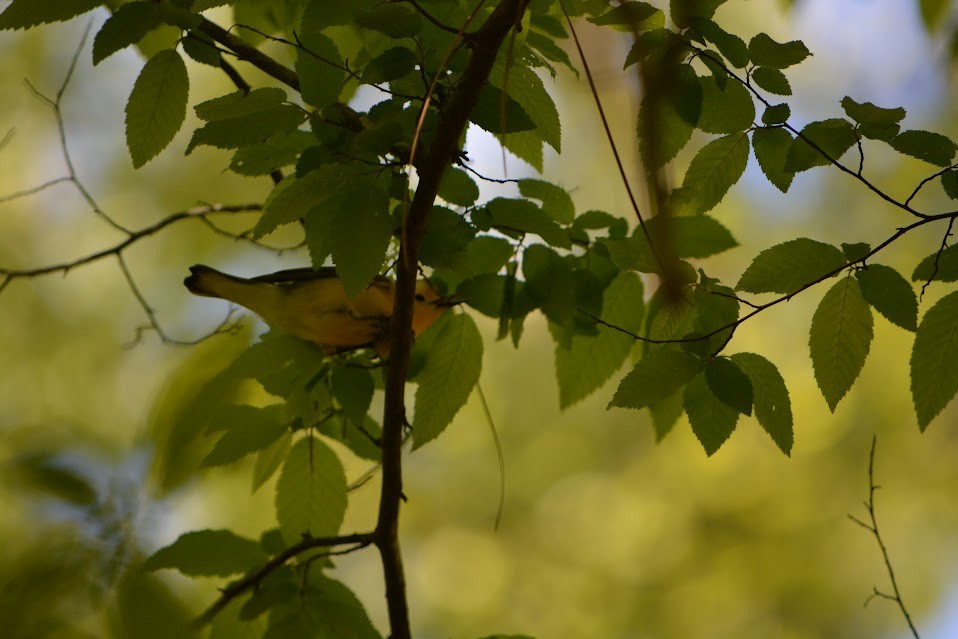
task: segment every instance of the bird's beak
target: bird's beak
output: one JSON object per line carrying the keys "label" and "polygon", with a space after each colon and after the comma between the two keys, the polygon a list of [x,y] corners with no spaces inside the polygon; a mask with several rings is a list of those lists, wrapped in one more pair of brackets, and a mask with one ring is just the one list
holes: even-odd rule
{"label": "bird's beak", "polygon": [[455,295],[451,295],[438,298],[434,303],[438,307],[448,308],[456,306],[465,302],[466,301],[464,298],[458,297]]}

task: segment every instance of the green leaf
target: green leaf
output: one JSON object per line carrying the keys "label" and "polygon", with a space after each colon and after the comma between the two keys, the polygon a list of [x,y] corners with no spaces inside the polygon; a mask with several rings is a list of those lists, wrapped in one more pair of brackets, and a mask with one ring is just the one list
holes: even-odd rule
{"label": "green leaf", "polygon": [[644,31],[664,27],[664,14],[655,7],[645,2],[631,0],[613,8],[599,16],[588,18],[589,22],[599,26],[612,26],[622,31]]}
{"label": "green leaf", "polygon": [[838,403],[851,387],[861,371],[868,353],[873,335],[873,321],[871,311],[862,294],[856,279],[848,275],[840,280],[825,294],[813,316],[809,340],[810,350],[816,381],[833,413]]}
{"label": "green leaf", "polygon": [[871,251],[871,246],[867,243],[841,243],[841,249],[848,262],[854,262],[864,260]]}
{"label": "green leaf", "polygon": [[861,124],[883,125],[894,124],[900,122],[905,117],[906,113],[905,109],[901,107],[893,108],[885,108],[879,107],[870,102],[859,103],[846,95],[840,102],[847,115],[853,120]]}
{"label": "green leaf", "polygon": [[661,349],[650,352],[635,364],[632,370],[621,381],[608,407],[617,407],[641,409],[665,400],[684,386],[703,369],[703,364],[699,358],[685,352],[666,349]]}
{"label": "green leaf", "polygon": [[679,389],[669,397],[652,405],[649,408],[656,436],[656,442],[661,442],[669,432],[673,429],[675,424],[684,412],[683,403],[683,389]]}
{"label": "green leaf", "polygon": [[958,243],[928,256],[920,262],[913,272],[912,281],[942,281],[947,282],[958,281]]}
{"label": "green leaf", "polygon": [[[707,215],[696,216],[678,216],[672,217],[656,216],[647,222],[647,227],[652,235],[653,239],[669,237],[674,244],[673,249],[678,258],[703,258],[720,253],[738,246],[730,232],[717,220]],[[641,239],[646,239],[642,234]]]}
{"label": "green leaf", "polygon": [[890,146],[900,152],[922,160],[935,165],[944,167],[949,165],[955,154],[956,148],[955,143],[946,136],[936,133],[919,130],[908,130],[900,133],[888,141]]}
{"label": "green leaf", "polygon": [[175,568],[185,575],[196,576],[226,576],[245,572],[266,561],[266,556],[259,544],[255,541],[241,537],[228,530],[211,530],[207,529],[185,533],[170,545],[160,549],[144,562],[144,569],[151,571],[167,568]]}
{"label": "green leaf", "polygon": [[[674,109],[664,105],[659,109],[657,118],[650,116],[651,105],[658,105],[657,101],[642,101],[636,123],[636,132],[640,145],[640,154],[644,163],[654,168],[659,168],[674,158],[684,148],[691,138],[694,127]],[[654,136],[654,147],[649,141]]]}
{"label": "green leaf", "polygon": [[754,392],[754,412],[759,423],[784,454],[789,455],[793,445],[793,420],[789,395],[785,382],[775,365],[764,357],[753,353],[738,353],[731,356],[731,360],[736,364],[749,376]]}
{"label": "green leaf", "polygon": [[295,163],[300,154],[315,143],[315,139],[309,132],[295,130],[276,134],[261,143],[239,148],[234,154],[230,163],[230,169],[240,175],[252,176],[267,175],[275,170]]}
{"label": "green leaf", "polygon": [[767,125],[772,125],[785,123],[790,116],[790,107],[784,103],[779,104],[768,107],[764,112],[762,118],[762,122]]}
{"label": "green leaf", "polygon": [[446,313],[443,317],[442,323],[431,330],[438,330],[427,353],[424,367],[417,377],[418,385],[415,397],[415,415],[413,427],[414,449],[418,448],[439,436],[445,430],[468,399],[479,379],[482,363],[483,343],[477,327],[469,315]]}
{"label": "green leaf", "polygon": [[[535,124],[535,131],[530,134],[550,145],[557,153],[561,152],[561,128],[558,112],[553,100],[536,73],[524,65],[514,64],[509,68],[507,94],[518,102]],[[501,89],[505,70],[505,63],[500,61],[496,63],[489,80]],[[521,136],[525,134],[515,134]]]}
{"label": "green leaf", "polygon": [[330,164],[297,178],[291,176],[276,186],[266,203],[263,214],[252,231],[253,238],[260,238],[282,225],[294,222],[305,216],[310,210],[337,195],[344,183],[342,174],[343,170],[342,165]]}
{"label": "green leaf", "polygon": [[227,410],[220,414],[219,419],[230,422],[221,426],[227,431],[217,442],[214,447],[201,463],[202,467],[225,465],[267,447],[280,437],[287,431],[284,407],[280,403],[260,408],[243,405],[229,405]]}
{"label": "green leaf", "polygon": [[525,233],[533,233],[538,235],[550,245],[561,248],[571,248],[571,242],[567,233],[546,213],[533,203],[527,200],[512,199],[499,197],[494,199],[487,203],[486,208],[491,216],[492,224],[505,232],[512,230]]}
{"label": "green leaf", "polygon": [[479,198],[479,187],[466,172],[457,169],[449,168],[444,172],[439,188],[438,194],[445,201],[458,206],[471,206]]}
{"label": "green leaf", "polygon": [[670,12],[675,23],[679,27],[683,29],[693,24],[696,18],[701,19],[711,19],[717,8],[726,2],[726,0],[670,0]]}
{"label": "green leaf", "polygon": [[365,422],[373,397],[375,384],[369,370],[353,366],[337,364],[333,368],[331,376],[331,389],[333,396],[341,406],[346,417],[355,425],[362,426]]}
{"label": "green leaf", "polygon": [[225,149],[236,149],[247,146],[260,144],[265,140],[275,135],[284,133],[291,134],[301,125],[307,115],[299,108],[292,105],[285,104],[261,110],[253,114],[240,117],[211,121],[195,131],[187,147],[186,154],[191,153],[198,146],[205,145]]}
{"label": "green leaf", "polygon": [[286,458],[292,443],[292,434],[288,432],[267,447],[257,453],[252,476],[251,490],[255,492],[263,484],[270,479]]}
{"label": "green leaf", "polygon": [[755,65],[779,69],[783,69],[798,64],[811,54],[803,42],[797,40],[784,43],[779,43],[775,41],[765,33],[760,33],[752,38],[748,46],[750,58]]}
{"label": "green leaf", "polygon": [[782,128],[760,128],[754,130],[752,136],[752,143],[757,161],[762,171],[770,182],[784,193],[787,192],[794,177],[795,173],[784,169],[788,153],[792,145],[792,138],[789,133]]}
{"label": "green leaf", "polygon": [[953,169],[944,172],[941,176],[940,179],[942,186],[947,196],[952,199],[958,200],[958,170]]}
{"label": "green leaf", "polygon": [[148,60],[142,69],[135,83],[126,107],[126,141],[135,168],[139,168],[154,157],[170,143],[185,119],[189,84],[186,66],[179,54],[175,50],[169,49],[160,52]]}
{"label": "green leaf", "polygon": [[326,444],[314,437],[306,437],[297,442],[289,452],[277,482],[275,502],[277,520],[285,543],[291,545],[302,540],[304,533],[315,537],[333,536],[338,533],[343,520],[347,499],[347,487],[345,475],[340,460]]}
{"label": "green leaf", "polygon": [[766,67],[758,67],[752,71],[751,78],[761,88],[771,93],[778,95],[792,95],[791,85],[784,73],[778,69]]}
{"label": "green leaf", "polygon": [[[343,88],[346,77],[345,64],[339,51],[333,40],[323,33],[313,31],[302,34],[300,38],[303,47],[297,54],[295,69],[301,81],[301,97],[307,104],[321,108],[336,103]],[[387,5],[398,8],[396,5]]]}
{"label": "green leaf", "polygon": [[697,19],[692,22],[695,29],[714,45],[719,51],[734,67],[743,68],[749,64],[749,58],[748,47],[742,39],[725,31],[710,19]]}
{"label": "green leaf", "polygon": [[24,29],[41,24],[65,21],[94,9],[102,4],[103,0],[13,0],[0,15],[0,30]]}
{"label": "green leaf", "polygon": [[503,104],[503,92],[495,86],[485,85],[480,94],[477,102],[470,115],[470,121],[490,133],[497,135],[535,130],[537,125],[516,99],[506,94]]}
{"label": "green leaf", "polygon": [[[785,164],[785,170],[793,172],[801,172],[814,167],[827,165],[834,161],[838,161],[844,153],[856,143],[858,139],[853,126],[846,119],[836,118],[812,123],[805,126],[800,133],[804,138],[796,137],[788,153]],[[819,148],[812,146],[806,139],[810,141]]]}
{"label": "green leaf", "polygon": [[221,55],[216,44],[209,35],[196,31],[188,33],[181,41],[184,53],[195,61],[216,68],[220,68],[222,63]]}
{"label": "green leaf", "polygon": [[542,201],[542,208],[552,219],[561,224],[567,225],[573,222],[575,215],[574,205],[570,196],[565,190],[554,184],[541,180],[528,178],[519,180],[518,184],[520,193],[525,197]]}
{"label": "green leaf", "polygon": [[736,411],[746,415],[752,415],[753,396],[754,392],[749,376],[731,360],[724,357],[718,357],[709,361],[704,370],[705,379],[709,389],[715,397]]}
{"label": "green leaf", "polygon": [[[619,331],[599,326],[599,334],[594,337],[574,335],[568,349],[556,344],[555,363],[561,408],[564,409],[582,400],[599,388],[620,368],[628,356],[634,341],[632,337]],[[622,271],[604,292],[601,317],[603,321],[635,334],[641,330],[644,306],[642,281],[637,275]]]}
{"label": "green leaf", "polygon": [[[728,287],[717,285],[716,281],[707,279],[703,274],[703,283],[695,287],[692,296],[694,311],[693,334],[702,336],[719,331],[707,339],[698,342],[684,344],[683,348],[695,353],[711,353],[723,347],[727,342],[734,327],[732,325],[738,320],[740,303],[734,297],[734,291]],[[729,328],[718,330],[728,326]]]}
{"label": "green leaf", "polygon": [[704,213],[715,207],[725,196],[728,191],[741,177],[746,167],[749,153],[749,144],[748,137],[743,131],[714,140],[701,148],[692,161],[683,180],[683,191],[690,199],[689,210],[682,213]]}
{"label": "green leaf", "polygon": [[208,100],[194,106],[194,110],[198,118],[207,121],[216,121],[242,117],[259,113],[267,109],[280,106],[286,101],[287,95],[284,90],[276,87],[256,88],[247,93],[240,91],[233,92],[213,99]]}
{"label": "green leaf", "polygon": [[334,202],[329,202],[330,230],[333,259],[347,295],[351,298],[367,287],[381,270],[384,256],[393,232],[393,225],[389,210],[389,194],[375,176],[357,176],[345,186],[343,191]]}
{"label": "green leaf", "polygon": [[767,292],[789,294],[797,291],[807,285],[822,278],[828,273],[841,269],[846,263],[844,255],[838,248],[831,245],[806,238],[798,238],[774,246],[761,252],[744,272],[736,286],[737,290],[755,293]]}
{"label": "green leaf", "polygon": [[94,66],[114,53],[138,42],[149,32],[161,23],[155,4],[147,1],[128,2],[121,6],[110,16],[100,29],[95,37],[92,52]]}
{"label": "green leaf", "polygon": [[374,58],[365,66],[362,75],[363,82],[369,84],[380,84],[401,78],[414,71],[418,61],[417,57],[411,50],[405,47],[393,47]]}
{"label": "green leaf", "polygon": [[897,271],[887,266],[879,264],[871,264],[855,272],[864,298],[872,307],[893,323],[913,332],[917,329],[918,300],[913,289],[906,279]]}
{"label": "green leaf", "polygon": [[703,91],[701,114],[696,123],[697,128],[709,133],[730,134],[741,132],[751,127],[755,118],[755,108],[751,95],[745,87],[738,82],[728,82],[724,89],[720,88],[712,78],[708,77],[700,78]]}
{"label": "green leaf", "polygon": [[476,232],[474,228],[453,210],[439,206],[433,206],[428,218],[425,232],[420,250],[420,261],[424,264],[437,268],[445,267],[454,269],[468,259],[464,252],[467,246],[474,237]]}
{"label": "green leaf", "polygon": [[332,26],[348,25],[354,23],[359,14],[379,4],[376,0],[355,0],[348,2],[330,2],[326,0],[308,0],[302,16],[300,32],[317,32]]}
{"label": "green leaf", "polygon": [[396,4],[390,3],[376,6],[371,10],[357,15],[355,21],[358,26],[377,31],[395,39],[400,39],[406,37],[414,37],[422,33],[422,22],[420,16],[414,9]]}
{"label": "green leaf", "polygon": [[958,367],[955,363],[958,359],[958,292],[952,292],[939,300],[927,311],[918,328],[910,361],[911,379],[911,391],[920,429],[922,433],[930,423],[950,402],[958,390]]}
{"label": "green leaf", "polygon": [[523,257],[523,271],[526,281],[526,289],[536,304],[550,320],[560,325],[568,325],[572,320],[575,313],[576,299],[572,293],[575,289],[575,278],[571,265],[554,251],[542,245],[535,244],[526,248]]}
{"label": "green leaf", "polygon": [[734,430],[740,413],[718,398],[711,389],[704,374],[699,373],[685,387],[683,398],[683,405],[688,416],[693,432],[709,456],[715,453],[728,438]]}
{"label": "green leaf", "polygon": [[[320,639],[382,639],[382,635],[376,630],[361,602],[351,590],[340,582],[329,578],[317,570],[310,574],[301,597],[287,599],[286,606],[293,611],[293,615],[306,617],[308,632],[305,636],[283,632],[274,634],[269,633],[262,639],[298,639],[302,636]],[[303,603],[296,601],[301,598]]]}

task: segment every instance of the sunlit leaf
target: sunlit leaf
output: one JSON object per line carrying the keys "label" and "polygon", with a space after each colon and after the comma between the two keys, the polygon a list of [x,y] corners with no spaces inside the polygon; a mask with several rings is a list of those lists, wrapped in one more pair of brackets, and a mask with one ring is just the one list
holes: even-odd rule
{"label": "sunlit leaf", "polygon": [[145,561],[144,568],[151,571],[167,568],[174,568],[186,575],[197,576],[225,576],[245,572],[267,560],[259,543],[239,536],[228,530],[201,530],[183,534],[172,544],[160,549]]}
{"label": "sunlit leaf", "polygon": [[326,444],[314,437],[307,437],[298,441],[291,449],[282,468],[276,487],[275,503],[277,519],[286,544],[291,545],[301,540],[304,534],[320,537],[336,535],[339,531],[346,508],[346,480],[341,461]]}

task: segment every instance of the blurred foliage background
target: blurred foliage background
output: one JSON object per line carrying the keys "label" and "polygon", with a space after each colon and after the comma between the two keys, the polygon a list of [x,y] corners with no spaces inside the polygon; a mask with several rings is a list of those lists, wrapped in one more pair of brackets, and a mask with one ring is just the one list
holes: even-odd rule
{"label": "blurred foliage background", "polygon": [[[920,435],[910,403],[907,364],[911,335],[878,318],[875,343],[858,384],[832,415],[814,384],[806,342],[811,313],[825,288],[818,287],[742,326],[728,350],[761,352],[781,368],[792,394],[796,428],[793,456],[785,458],[752,419],[743,420],[728,444],[708,459],[684,422],[658,445],[646,413],[605,410],[611,388],[561,413],[545,321],[529,321],[521,348],[494,341],[495,325],[477,317],[487,339],[482,384],[502,440],[508,470],[503,526],[493,531],[498,480],[494,450],[479,402],[474,398],[441,440],[408,457],[402,532],[415,634],[424,639],[518,632],[542,638],[902,637],[906,626],[893,604],[878,599],[863,607],[873,588],[889,589],[875,540],[846,517],[864,514],[869,443],[877,435],[878,516],[907,602],[925,638],[954,636],[958,603],[958,413],[953,405]],[[272,481],[250,496],[248,466],[199,472],[195,467],[211,443],[190,430],[191,418],[207,402],[198,389],[264,329],[250,317],[241,331],[190,347],[164,346],[151,331],[127,348],[146,318],[112,257],[68,273],[13,282],[0,294],[0,347],[6,366],[0,384],[0,609],[5,636],[17,638],[132,636],[153,615],[189,616],[209,604],[220,582],[190,582],[172,573],[143,577],[127,569],[186,529],[227,528],[254,537],[272,526]],[[838,113],[842,95],[908,109],[907,125],[956,136],[956,73],[948,46],[948,19],[926,25],[914,0],[871,2],[807,0],[790,4],[733,0],[716,15],[723,27],[747,37],[761,29],[782,40],[802,38],[816,56],[795,69],[793,110],[799,123]],[[91,69],[88,42],[61,102],[67,141],[79,178],[104,210],[132,229],[203,202],[261,202],[271,184],[224,172],[229,156],[204,146],[183,159],[189,126],[160,158],[134,173],[123,143],[123,106],[142,59],[128,50]],[[788,196],[776,193],[752,167],[716,213],[743,246],[709,262],[709,274],[732,282],[761,248],[799,234],[835,242],[880,241],[901,223],[900,214],[833,169],[799,175]],[[55,118],[24,81],[50,97],[58,91],[84,23],[0,35],[0,127],[10,136],[0,152],[0,197],[66,175]],[[307,263],[302,252],[274,253],[215,235],[198,222],[186,221],[142,241],[125,253],[132,275],[169,336],[195,339],[223,318],[227,310],[214,301],[190,298],[180,282],[197,261],[249,275]],[[123,239],[95,216],[69,182],[0,203],[0,267],[27,268],[79,258]],[[586,86],[567,74],[555,81],[568,156],[548,158],[546,172],[571,191],[580,211],[593,208],[631,217]],[[619,69],[628,46],[580,27],[618,141],[628,148],[637,107],[636,77]],[[385,617],[379,563],[373,553],[339,559],[335,573],[358,591],[381,628]],[[865,169],[886,191],[907,195],[929,166],[868,150]],[[890,248],[884,261],[909,268],[936,246],[938,230]],[[376,481],[354,495],[344,530],[366,529],[375,518]],[[481,173],[502,175],[501,157],[486,138],[470,136],[470,157]],[[191,70],[191,105],[224,90],[225,78],[195,65]],[[242,231],[253,217],[224,217],[223,226]],[[919,205],[945,211],[944,197],[929,193]],[[269,241],[280,247],[299,241],[293,229]],[[366,469],[343,451],[351,478]],[[510,157],[510,178],[527,170]],[[932,287],[921,308],[937,298]]]}

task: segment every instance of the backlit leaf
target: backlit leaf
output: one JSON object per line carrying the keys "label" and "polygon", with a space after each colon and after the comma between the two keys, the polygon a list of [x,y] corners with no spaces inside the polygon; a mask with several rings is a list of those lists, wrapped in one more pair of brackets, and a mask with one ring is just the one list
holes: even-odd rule
{"label": "backlit leaf", "polygon": [[307,437],[298,441],[291,449],[282,468],[276,487],[275,503],[277,520],[285,543],[289,545],[299,542],[305,533],[315,537],[333,536],[338,533],[343,520],[347,499],[347,486],[342,464],[334,452],[322,441],[314,437]]}
{"label": "backlit leaf", "polygon": [[785,75],[778,69],[767,67],[758,67],[752,72],[751,77],[754,82],[761,88],[771,93],[778,95],[792,95],[791,85]]}
{"label": "backlit leaf", "polygon": [[608,407],[618,407],[639,409],[647,407],[662,401],[683,387],[703,368],[703,364],[699,358],[685,352],[667,349],[661,349],[650,352],[637,362],[633,368],[621,381]]}
{"label": "backlit leaf", "polygon": [[734,431],[740,413],[717,397],[711,389],[704,374],[698,374],[686,385],[683,397],[683,404],[693,432],[709,456],[715,453]]}
{"label": "backlit leaf", "polygon": [[705,377],[708,387],[715,396],[721,401],[738,412],[747,415],[751,415],[754,391],[749,377],[731,360],[725,357],[718,357],[709,361],[704,370]]}
{"label": "backlit leaf", "polygon": [[574,205],[570,196],[565,190],[558,186],[542,180],[528,178],[519,180],[518,186],[521,194],[525,197],[542,201],[542,210],[558,223],[566,225],[572,223],[575,216]]}
{"label": "backlit leaf", "polygon": [[690,199],[689,211],[681,212],[704,213],[715,207],[725,196],[728,191],[741,177],[746,167],[749,153],[749,144],[748,137],[743,131],[714,140],[703,147],[693,159],[683,180],[683,190]]}
{"label": "backlit leaf", "polygon": [[782,128],[760,128],[753,131],[752,140],[755,156],[762,171],[771,183],[784,193],[788,191],[795,174],[794,172],[785,170],[785,163],[792,144],[792,138],[788,132]]}
{"label": "backlit leaf", "polygon": [[811,54],[803,42],[797,40],[784,43],[779,43],[775,41],[765,33],[760,33],[752,38],[748,46],[750,59],[755,65],[779,69],[783,69],[799,63]]}
{"label": "backlit leaf", "polygon": [[771,292],[776,293],[791,293],[835,270],[840,269],[846,262],[844,255],[838,248],[828,244],[806,238],[798,238],[774,246],[761,252],[744,272],[736,286],[737,290],[755,293]]}
{"label": "backlit leaf", "polygon": [[873,335],[873,321],[870,309],[863,297],[857,280],[849,275],[840,280],[825,294],[813,316],[810,332],[809,345],[816,380],[831,410],[834,411],[838,403],[851,387],[861,371],[868,353]]}
{"label": "backlit leaf", "polygon": [[803,128],[801,132],[802,137],[796,137],[788,153],[784,167],[786,171],[799,172],[815,167],[828,165],[833,161],[838,161],[844,153],[856,143],[857,137],[853,126],[847,120],[839,118],[810,123]]}
{"label": "backlit leaf", "polygon": [[755,118],[755,109],[751,94],[740,82],[728,82],[724,89],[720,88],[712,78],[704,77],[701,80],[703,91],[701,114],[696,123],[697,128],[710,133],[729,134],[743,131],[751,127]]}
{"label": "backlit leaf", "polygon": [[914,270],[912,276],[912,281],[942,281],[947,282],[958,281],[958,243],[939,252],[937,251],[923,259]]}
{"label": "backlit leaf", "polygon": [[860,286],[863,297],[872,307],[893,323],[911,331],[917,330],[918,299],[913,288],[899,272],[887,266],[879,264],[869,264],[866,268],[857,270],[855,274]]}
{"label": "backlit leaf", "polygon": [[13,0],[0,15],[0,30],[24,29],[40,24],[65,21],[94,9],[102,4],[102,0]]}
{"label": "backlit leaf", "polygon": [[910,361],[911,379],[911,391],[920,429],[924,431],[930,423],[948,404],[958,391],[958,310],[958,292],[952,292],[941,299],[927,311],[918,328]]}
{"label": "backlit leaf", "polygon": [[179,54],[172,48],[158,53],[147,61],[136,80],[126,107],[126,140],[134,167],[138,168],[154,157],[170,143],[185,119],[189,84],[186,66]]}
{"label": "backlit leaf", "polygon": [[941,134],[919,130],[908,130],[900,133],[887,142],[898,151],[941,167],[948,166],[955,154],[956,148],[955,143],[949,138]]}
{"label": "backlit leaf", "polygon": [[146,1],[137,1],[121,5],[102,26],[95,37],[93,47],[93,61],[95,65],[119,50],[138,42],[154,28],[160,25],[160,19],[154,3]]}
{"label": "backlit leaf", "polygon": [[152,571],[167,568],[175,568],[185,575],[198,576],[225,576],[245,572],[266,561],[266,556],[259,543],[239,536],[228,530],[201,530],[183,534],[175,542],[157,551],[144,562],[144,569]]}
{"label": "backlit leaf", "polygon": [[738,353],[731,356],[731,360],[741,368],[750,378],[754,392],[754,408],[755,416],[763,428],[772,438],[775,443],[787,455],[789,455],[793,444],[793,420],[789,395],[785,382],[775,365],[764,357],[753,353]]}

